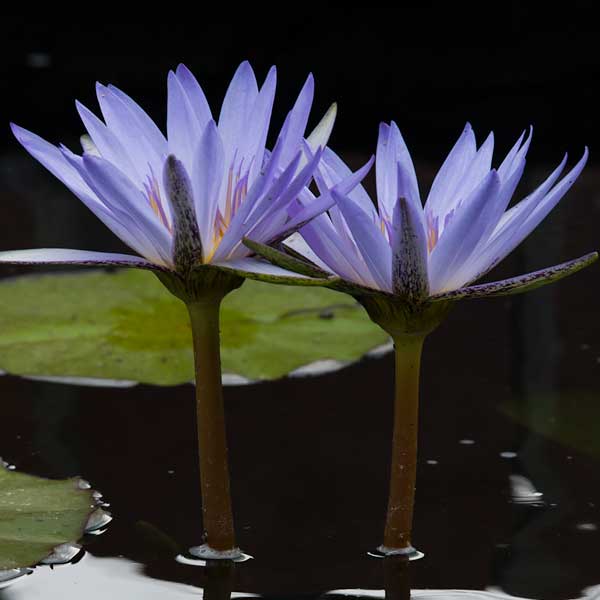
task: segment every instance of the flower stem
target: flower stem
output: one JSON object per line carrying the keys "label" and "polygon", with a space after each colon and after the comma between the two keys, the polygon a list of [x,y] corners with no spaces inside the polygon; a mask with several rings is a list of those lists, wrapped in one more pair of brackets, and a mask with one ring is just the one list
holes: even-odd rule
{"label": "flower stem", "polygon": [[222,295],[208,293],[192,302],[187,304],[191,322],[195,361],[197,416],[203,519],[207,545],[212,549],[220,552],[234,550],[236,546],[231,502],[224,409],[221,376],[219,321],[219,314]]}
{"label": "flower stem", "polygon": [[387,553],[405,550],[412,551],[411,538],[416,480],[417,459],[418,411],[420,359],[424,339],[423,335],[398,335],[394,337],[396,369],[394,419],[394,426],[389,499],[383,546],[379,549]]}

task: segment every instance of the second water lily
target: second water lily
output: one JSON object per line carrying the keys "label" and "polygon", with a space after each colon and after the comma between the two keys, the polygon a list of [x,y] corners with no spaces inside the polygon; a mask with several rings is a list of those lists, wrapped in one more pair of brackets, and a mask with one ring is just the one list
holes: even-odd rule
{"label": "second water lily", "polygon": [[[337,204],[302,228],[299,235],[271,248],[248,238],[246,245],[275,264],[323,279],[326,286],[351,294],[364,306],[371,318],[393,337],[396,355],[396,392],[391,480],[386,526],[381,551],[385,554],[415,555],[411,537],[416,471],[420,358],[425,337],[439,325],[457,299],[507,295],[527,291],[570,275],[597,260],[597,252],[535,272],[495,282],[472,285],[475,281],[492,269],[532,232],[575,182],[587,161],[588,151],[561,180],[567,156],[539,187],[511,208],[507,208],[525,169],[525,159],[532,137],[521,136],[498,167],[491,168],[494,141],[492,133],[478,149],[471,126],[467,125],[437,174],[423,205],[411,156],[395,123],[380,126],[376,158],[377,204],[372,201],[362,185],[345,194],[336,188],[351,171],[334,152],[326,148],[315,176],[321,193],[330,190]],[[309,190],[302,191],[296,210],[302,211],[315,200]]]}

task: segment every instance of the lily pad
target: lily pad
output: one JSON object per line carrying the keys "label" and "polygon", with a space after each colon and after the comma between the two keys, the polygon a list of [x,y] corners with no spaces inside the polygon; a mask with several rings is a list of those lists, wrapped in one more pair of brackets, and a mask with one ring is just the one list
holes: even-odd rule
{"label": "lily pad", "polygon": [[36,565],[53,554],[55,549],[64,545],[74,543],[82,537],[92,513],[97,510],[92,490],[87,486],[81,484],[81,479],[50,480],[11,471],[0,464],[0,571],[23,568]]}
{"label": "lily pad", "polygon": [[[187,312],[183,303],[168,292],[152,274],[136,270],[124,270],[115,272],[91,271],[76,273],[18,277],[0,282],[0,369],[12,374],[27,376],[131,381],[161,385],[174,385],[192,381],[194,377],[191,332]],[[248,280],[242,287],[226,297],[222,309],[222,371],[242,381],[280,378],[296,370],[306,372],[306,365],[343,364],[354,361],[388,341],[387,335],[370,321],[364,310],[351,297],[327,289],[278,286]]]}

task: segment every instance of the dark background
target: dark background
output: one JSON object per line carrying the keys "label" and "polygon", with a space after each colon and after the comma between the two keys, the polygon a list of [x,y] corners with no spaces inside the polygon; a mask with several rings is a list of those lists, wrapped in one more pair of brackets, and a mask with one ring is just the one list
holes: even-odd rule
{"label": "dark background", "polygon": [[[597,34],[587,29],[597,21],[583,2],[562,3],[560,12],[550,4],[514,2],[488,3],[479,15],[456,3],[421,2],[416,6],[391,6],[332,9],[297,5],[262,14],[257,25],[231,10],[233,20],[211,20],[190,14],[189,24],[106,23],[93,19],[83,23],[42,23],[6,15],[2,39],[3,57],[0,67],[2,79],[1,120],[15,122],[55,141],[71,139],[82,130],[73,103],[76,97],[95,111],[94,82],[113,83],[138,100],[159,123],[165,122],[166,72],[182,61],[193,70],[206,92],[215,115],[234,69],[244,59],[250,59],[261,82],[272,63],[279,68],[274,128],[279,125],[310,70],[316,78],[315,120],[333,100],[339,102],[339,117],[332,142],[335,148],[370,153],[375,147],[378,122],[396,119],[415,157],[439,163],[468,120],[472,122],[480,140],[493,128],[500,149],[506,148],[531,123],[536,129],[531,157],[558,160],[565,149],[578,154],[585,143],[592,147],[600,132],[597,83],[600,73],[600,53]],[[7,127],[2,127],[2,145],[12,144]],[[411,36],[421,44],[410,46]],[[493,45],[478,48],[482,41]]]}

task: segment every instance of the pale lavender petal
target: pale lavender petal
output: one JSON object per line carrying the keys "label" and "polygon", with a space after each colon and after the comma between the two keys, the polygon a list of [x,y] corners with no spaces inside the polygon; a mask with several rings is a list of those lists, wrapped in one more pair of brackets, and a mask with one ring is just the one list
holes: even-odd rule
{"label": "pale lavender petal", "polygon": [[131,220],[135,222],[148,238],[156,251],[168,265],[171,261],[172,254],[171,250],[172,242],[170,233],[164,225],[160,222],[143,193],[120,171],[109,162],[97,157],[84,156],[83,161],[84,170],[81,174],[92,189],[118,218]]}
{"label": "pale lavender petal", "polygon": [[568,157],[566,153],[562,161],[554,171],[549,175],[547,179],[530,194],[524,198],[517,204],[503,214],[494,231],[493,238],[499,234],[514,221],[518,221],[522,219],[534,209],[542,200],[558,179],[563,170],[566,165]]}
{"label": "pale lavender petal", "polygon": [[[344,180],[353,176],[353,172],[334,151],[329,148],[325,148],[322,159],[318,166],[315,176],[320,192],[324,194]],[[358,184],[346,195],[352,200],[356,202],[373,220],[377,218],[377,212],[371,199],[365,190],[362,185]]]}
{"label": "pale lavender petal", "polygon": [[82,157],[76,155],[67,149],[62,147],[62,156],[79,177],[82,177],[82,181],[89,193],[80,193],[70,188],[91,211],[117,236],[127,245],[149,260],[158,264],[170,264],[157,251],[154,245],[146,234],[139,226],[139,222],[125,211],[115,212],[100,199],[84,180],[89,177],[85,168]]}
{"label": "pale lavender petal", "polygon": [[[459,183],[448,200],[445,205],[445,212],[447,213],[457,208],[461,201],[474,191],[478,187],[488,174],[491,168],[494,144],[494,138],[493,133],[490,133],[471,161]],[[441,224],[443,229],[443,220]]]}
{"label": "pale lavender petal", "polygon": [[391,292],[391,250],[384,235],[356,204],[335,190],[332,190],[332,194],[340,209],[352,233],[366,267],[375,281],[378,289]]}
{"label": "pale lavender petal", "polygon": [[157,125],[150,117],[134,100],[121,90],[113,85],[107,86],[111,92],[121,100],[135,120],[137,126],[142,133],[144,137],[153,148],[156,155],[163,158],[167,153],[167,141],[164,135]]}
{"label": "pale lavender petal", "polygon": [[470,124],[469,122],[435,177],[425,205],[426,214],[434,217],[446,214],[446,206],[452,200],[454,192],[462,179],[467,169],[477,152],[475,138]]}
{"label": "pale lavender petal", "polygon": [[118,138],[97,116],[78,101],[76,101],[76,107],[84,125],[97,149],[102,157],[116,165],[130,177],[139,180],[139,174],[130,159]]}
{"label": "pale lavender petal", "polygon": [[[416,175],[413,163],[408,150],[396,123],[392,121],[388,129],[380,126],[380,141],[378,141],[376,170],[377,174],[378,192],[377,196],[380,214],[390,223],[398,197],[405,197],[413,206],[421,208],[421,204]],[[399,167],[402,173],[402,177],[398,179],[398,171]],[[398,188],[398,182],[402,182],[402,189]]]}
{"label": "pale lavender petal", "polygon": [[[521,201],[515,208],[519,208],[524,203],[524,209],[497,231],[483,249],[477,260],[470,261],[469,270],[461,275],[464,284],[480,278],[494,267],[519,245],[541,222],[572,186],[584,167],[588,156],[587,147],[584,154],[580,160],[552,190],[539,199],[539,190],[547,191],[546,182],[525,200]],[[555,175],[563,166],[559,166],[548,179],[553,180]]]}
{"label": "pale lavender petal", "polygon": [[245,138],[251,111],[255,103],[258,93],[257,82],[253,71],[248,61],[243,61],[236,71],[226,93],[222,106],[218,122],[218,127],[226,154],[226,165],[230,162],[236,149],[242,145]]}
{"label": "pale lavender petal", "polygon": [[406,199],[401,197],[394,208],[390,240],[392,259],[392,287],[393,293],[404,297],[410,301],[419,301],[426,297],[429,292],[427,260],[428,261],[427,237],[422,220],[422,211]]}
{"label": "pale lavender petal", "polygon": [[444,300],[455,300],[463,298],[476,298],[492,296],[504,296],[526,292],[557,281],[578,271],[588,266],[597,260],[598,252],[593,252],[576,259],[544,269],[523,275],[507,279],[458,289],[433,296],[431,300],[435,301]]}
{"label": "pale lavender petal", "polygon": [[242,238],[247,236],[256,223],[260,221],[271,209],[273,204],[291,182],[300,159],[300,152],[296,157],[263,195],[248,195],[242,204],[242,209],[236,213],[222,239],[214,255],[214,260],[222,260],[229,256],[234,248],[240,245]]}
{"label": "pale lavender petal", "polygon": [[212,114],[204,93],[196,78],[185,65],[179,64],[175,73],[187,97],[192,108],[196,115],[197,120],[202,129],[212,118]]}
{"label": "pale lavender petal", "polygon": [[271,116],[275,94],[276,82],[276,71],[275,67],[271,67],[263,85],[249,114],[249,120],[246,129],[244,144],[240,148],[240,158],[244,159],[246,168],[250,166],[249,184],[251,185],[262,168],[262,157],[264,153]]}
{"label": "pale lavender petal", "polygon": [[105,266],[129,267],[153,270],[166,270],[165,268],[148,261],[143,258],[132,255],[69,249],[44,248],[40,249],[17,250],[0,252],[0,263],[30,265],[60,265]]}
{"label": "pale lavender petal", "polygon": [[531,143],[532,139],[533,128],[530,127],[528,136],[524,144],[521,146],[525,135],[525,131],[523,132],[498,168],[498,174],[502,180],[506,179],[516,166],[517,168],[520,161],[516,160],[517,156],[524,159]]}
{"label": "pale lavender petal", "polygon": [[107,87],[97,84],[97,96],[106,124],[113,134],[117,137],[139,175],[139,183],[145,182],[152,171],[158,176],[163,162],[166,143],[156,148],[151,139],[146,136],[146,127],[140,127],[136,112],[130,110],[129,104]]}
{"label": "pale lavender petal", "polygon": [[501,183],[496,171],[490,171],[487,177],[469,196],[447,225],[442,235],[433,249],[429,258],[429,285],[432,293],[438,293],[446,290],[455,272],[471,253],[479,241],[494,207],[500,189]]}
{"label": "pale lavender petal", "polygon": [[[147,258],[159,262],[163,262],[150,247],[150,243],[142,241],[126,225],[127,221],[114,214],[97,196],[83,179],[73,163],[67,159],[64,152],[36,135],[15,125],[11,125],[14,135],[29,153],[65,184],[95,215],[126,244]],[[77,159],[81,164],[81,158],[69,153],[73,161]]]}
{"label": "pale lavender petal", "polygon": [[168,100],[167,125],[169,154],[172,154],[182,161],[187,171],[193,172],[193,161],[197,146],[202,134],[202,129],[195,112],[181,83],[175,74],[171,71],[168,76]]}
{"label": "pale lavender petal", "polygon": [[192,178],[195,208],[203,246],[206,255],[212,249],[217,205],[224,174],[224,152],[222,143],[215,123],[212,120],[208,122],[196,151],[193,163]]}
{"label": "pale lavender petal", "polygon": [[298,150],[301,146],[314,96],[314,79],[310,73],[294,105],[287,118],[288,122],[288,126],[285,137],[282,139],[283,147],[281,159],[283,165],[288,164],[293,158]]}

